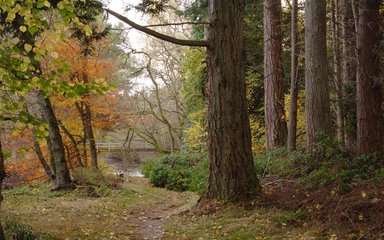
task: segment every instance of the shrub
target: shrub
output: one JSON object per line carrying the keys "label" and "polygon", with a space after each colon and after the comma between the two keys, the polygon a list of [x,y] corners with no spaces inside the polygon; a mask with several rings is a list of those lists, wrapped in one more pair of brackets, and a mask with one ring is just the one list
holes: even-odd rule
{"label": "shrub", "polygon": [[364,180],[374,178],[380,179],[380,169],[382,169],[381,161],[377,157],[376,155],[356,157],[352,156],[341,150],[340,146],[338,142],[326,136],[318,135],[319,140],[313,153],[309,154],[299,154],[291,155],[290,160],[294,167],[290,168],[289,174],[299,177],[303,182],[315,186],[324,186],[336,183],[340,185],[343,188],[354,180]]}
{"label": "shrub", "polygon": [[181,191],[191,190],[201,193],[205,190],[207,179],[208,170],[207,165],[207,159],[203,154],[184,151],[176,152],[157,158],[148,160],[142,168],[142,172],[150,181],[154,186],[166,188],[170,190]]}
{"label": "shrub", "polygon": [[5,223],[4,228],[7,239],[14,240],[53,240],[57,239],[52,236],[45,234],[38,234],[34,232],[30,226],[18,223],[13,221],[10,221]]}

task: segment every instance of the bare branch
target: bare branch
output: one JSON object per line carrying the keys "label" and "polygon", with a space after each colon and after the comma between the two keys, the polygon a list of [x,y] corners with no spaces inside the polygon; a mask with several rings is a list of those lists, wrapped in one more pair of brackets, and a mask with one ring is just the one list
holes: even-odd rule
{"label": "bare branch", "polygon": [[204,47],[209,47],[209,43],[208,41],[204,41],[186,40],[175,38],[158,32],[141,25],[138,24],[132,21],[118,13],[115,12],[109,9],[105,9],[106,12],[112,15],[127,24],[134,28],[147,34],[162,40],[173,43],[179,45],[185,46]]}

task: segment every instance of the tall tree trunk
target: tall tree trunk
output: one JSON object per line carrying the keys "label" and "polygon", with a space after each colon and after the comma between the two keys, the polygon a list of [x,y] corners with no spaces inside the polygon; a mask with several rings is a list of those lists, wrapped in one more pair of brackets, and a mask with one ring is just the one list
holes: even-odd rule
{"label": "tall tree trunk", "polygon": [[327,68],[327,57],[326,34],[326,0],[306,0],[305,9],[305,78],[306,100],[306,122],[307,150],[310,152],[314,150],[316,141],[316,135],[320,133],[331,137],[331,121],[329,97],[328,75]]}
{"label": "tall tree trunk", "polygon": [[339,26],[340,22],[339,11],[339,0],[331,0],[331,8],[332,12],[331,16],[332,28],[332,35],[333,57],[333,64],[334,82],[336,89],[336,114],[337,130],[337,134],[340,144],[343,149],[345,148],[345,133],[344,135],[345,125],[344,123],[345,117],[343,104],[344,100],[344,88],[342,79],[340,45],[340,30]]}
{"label": "tall tree trunk", "polygon": [[97,152],[96,145],[93,132],[91,120],[91,112],[89,104],[85,102],[84,101],[81,105],[77,103],[76,102],[76,107],[81,117],[84,129],[85,136],[88,141],[89,151],[91,160],[90,164],[91,168],[95,170],[98,169],[97,158]]}
{"label": "tall tree trunk", "polygon": [[244,37],[243,21],[244,15],[244,0],[211,0],[209,6],[211,21],[209,33],[210,46],[208,50],[208,84],[207,88],[208,94],[208,123],[209,169],[208,188],[205,197],[233,201],[249,197],[260,191],[260,186],[256,174],[251,151],[251,137],[249,125],[249,116],[247,108],[245,93],[244,64],[244,57],[243,53]]}
{"label": "tall tree trunk", "polygon": [[74,152],[75,152],[75,156],[80,167],[84,167],[84,165],[82,161],[80,151],[78,147],[78,144],[74,137],[64,125],[60,122],[59,121],[60,126],[63,131],[67,136],[70,140],[72,144]]}
{"label": "tall tree trunk", "polygon": [[45,139],[46,139],[46,141],[48,149],[50,160],[50,165],[52,170],[55,175],[56,175],[56,170],[55,161],[52,150],[52,146],[51,141],[48,135]]}
{"label": "tall tree trunk", "polygon": [[86,132],[83,126],[83,135],[82,139],[83,155],[84,163],[86,167],[89,167],[88,157],[87,148],[87,141]]}
{"label": "tall tree trunk", "polygon": [[360,1],[359,6],[359,16],[357,42],[357,59],[358,63],[357,68],[357,150],[359,155],[379,154],[381,157],[383,145],[382,144],[382,99],[380,73],[380,57],[379,52],[381,29],[381,21],[379,9],[380,9],[381,0],[371,0],[369,1]]}
{"label": "tall tree trunk", "polygon": [[356,37],[355,20],[353,14],[353,10],[351,0],[341,0],[341,4],[342,28],[342,34],[343,38],[342,41],[343,63],[343,75],[344,94],[345,124],[345,142],[346,150],[350,152],[356,152],[356,133],[357,129],[356,118],[356,77],[357,71],[356,48]]}
{"label": "tall tree trunk", "polygon": [[[83,104],[84,108],[78,104],[76,104],[76,106],[81,116],[84,128],[88,142],[91,161],[91,168],[95,170],[99,169],[98,168],[97,157],[97,151],[96,146],[93,129],[92,126],[92,114],[90,105],[89,101],[90,99],[90,95],[91,94],[87,93],[84,95],[84,99]],[[84,83],[89,83],[89,81],[88,76],[86,72],[83,72],[83,76],[82,76]]]}
{"label": "tall tree trunk", "polygon": [[2,223],[1,204],[3,200],[2,189],[2,184],[6,174],[5,172],[4,161],[5,160],[4,157],[2,149],[2,143],[0,138],[0,240],[6,239],[5,238],[5,236],[2,224]]}
{"label": "tall tree trunk", "polygon": [[51,103],[49,99],[44,97],[42,93],[38,91],[38,97],[40,105],[42,108],[44,119],[48,122],[49,130],[49,136],[51,144],[51,148],[53,156],[55,161],[56,177],[56,188],[57,190],[69,187],[71,182],[66,160],[64,146],[60,132],[59,125],[52,107]]}
{"label": "tall tree trunk", "polygon": [[32,136],[34,144],[34,150],[39,160],[45,171],[47,175],[50,180],[54,180],[55,178],[55,174],[54,174],[49,166],[46,161],[43,154],[39,143],[35,134],[33,132]]}
{"label": "tall tree trunk", "polygon": [[291,27],[291,75],[290,98],[290,108],[288,126],[288,142],[287,147],[289,152],[296,150],[296,145],[297,123],[297,112],[298,90],[298,58],[299,54],[298,49],[298,0],[292,0]]}
{"label": "tall tree trunk", "polygon": [[285,144],[287,140],[287,128],[284,107],[284,87],[282,61],[282,42],[281,19],[281,0],[264,0],[264,86],[265,98],[264,102],[265,108],[265,126],[267,149],[271,149]]}

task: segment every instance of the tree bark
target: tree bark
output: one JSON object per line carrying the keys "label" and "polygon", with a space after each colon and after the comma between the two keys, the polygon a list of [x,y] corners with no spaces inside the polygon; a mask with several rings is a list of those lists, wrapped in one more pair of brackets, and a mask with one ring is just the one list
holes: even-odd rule
{"label": "tree bark", "polygon": [[34,150],[39,160],[45,171],[47,175],[50,180],[54,180],[55,178],[55,174],[54,174],[49,166],[46,161],[43,154],[39,143],[35,134],[33,132],[32,136],[34,144]]}
{"label": "tree bark", "polygon": [[88,103],[83,102],[82,105],[76,103],[76,108],[77,108],[83,123],[84,130],[85,136],[88,141],[89,150],[91,162],[90,163],[91,169],[97,170],[98,169],[97,158],[97,152],[96,145],[93,132],[91,120],[91,111],[90,107]]}
{"label": "tree bark", "polygon": [[329,97],[328,75],[327,68],[327,57],[326,34],[326,0],[306,0],[305,7],[305,78],[306,100],[306,122],[307,150],[310,152],[314,150],[317,140],[316,136],[319,134],[324,134],[327,136],[331,136],[331,121]]}
{"label": "tree bark", "polygon": [[46,139],[46,141],[49,153],[50,158],[50,162],[51,168],[54,174],[56,174],[56,170],[55,161],[52,150],[52,146],[51,141],[48,135],[45,139]]}
{"label": "tree bark", "polygon": [[44,119],[48,122],[49,130],[49,138],[50,140],[52,153],[55,161],[56,177],[56,190],[64,189],[70,187],[71,181],[65,155],[64,145],[62,139],[58,123],[50,101],[47,97],[46,99],[41,92],[38,92],[38,99],[43,112]]}
{"label": "tree bark", "polygon": [[284,86],[282,60],[282,42],[281,19],[281,0],[264,0],[264,90],[265,94],[264,98],[265,112],[265,126],[267,150],[284,145],[287,140],[287,129],[284,106]]}
{"label": "tree bark", "polygon": [[380,73],[380,57],[379,53],[381,29],[381,21],[379,9],[380,9],[381,0],[366,0],[359,3],[359,16],[357,42],[357,127],[357,150],[359,155],[364,155],[377,154],[381,157],[382,151],[382,99]]}
{"label": "tree bark", "polygon": [[357,129],[356,118],[356,79],[357,71],[356,48],[356,37],[355,20],[353,14],[353,10],[351,0],[341,0],[341,8],[342,26],[342,48],[343,56],[342,71],[344,90],[344,99],[345,119],[345,146],[347,151],[352,152],[356,152],[356,133]]}
{"label": "tree bark", "polygon": [[288,126],[288,140],[287,147],[289,152],[296,150],[297,121],[297,112],[298,90],[298,58],[299,54],[298,49],[298,0],[292,0],[291,27],[291,75],[290,98],[290,108]]}
{"label": "tree bark", "polygon": [[244,66],[244,57],[243,53],[244,38],[243,34],[244,0],[211,0],[209,4],[211,21],[209,32],[209,38],[211,45],[208,49],[208,84],[207,88],[208,102],[208,125],[209,169],[208,188],[205,195],[207,199],[219,199],[233,201],[249,197],[260,191],[260,187],[253,162],[251,147],[251,137],[249,125],[249,116],[247,108],[245,93]]}
{"label": "tree bark", "polygon": [[72,144],[74,152],[75,152],[75,156],[80,167],[84,167],[84,165],[82,161],[80,151],[78,147],[78,143],[76,141],[74,137],[64,125],[60,122],[59,121],[60,126],[63,131],[67,136],[70,140]]}
{"label": "tree bark", "polygon": [[331,7],[332,15],[331,19],[332,25],[332,35],[333,57],[333,64],[334,82],[336,89],[336,114],[337,130],[337,134],[341,147],[345,150],[345,133],[344,135],[345,129],[345,117],[343,104],[344,100],[344,88],[342,78],[341,62],[340,45],[340,32],[339,27],[340,23],[339,18],[339,0],[331,0]]}
{"label": "tree bark", "polygon": [[[2,187],[3,181],[6,175],[5,171],[4,162],[4,157],[2,149],[2,143],[0,138],[0,212],[1,210],[1,204],[3,200],[2,189]],[[0,214],[0,240],[6,239],[5,238],[5,236],[2,224],[2,214]]]}

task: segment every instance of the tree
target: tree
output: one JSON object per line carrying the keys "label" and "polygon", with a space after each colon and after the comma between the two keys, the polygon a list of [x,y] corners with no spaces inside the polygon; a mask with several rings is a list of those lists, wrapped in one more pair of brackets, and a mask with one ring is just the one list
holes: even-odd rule
{"label": "tree", "polygon": [[209,41],[198,41],[177,39],[157,32],[134,23],[127,18],[111,10],[107,9],[106,11],[119,19],[135,28],[152,36],[181,45],[192,46],[208,47],[208,84],[207,88],[208,108],[208,140],[209,162],[209,174],[208,187],[205,197],[211,199],[220,199],[232,201],[247,198],[260,191],[260,187],[253,163],[251,147],[251,138],[249,126],[249,118],[245,95],[244,64],[243,48],[244,40],[243,32],[244,0],[211,0],[209,5],[211,14],[210,18]]}
{"label": "tree", "polygon": [[331,14],[332,36],[333,60],[333,77],[336,94],[336,113],[337,133],[338,139],[342,148],[345,148],[345,112],[343,107],[344,95],[344,88],[342,78],[342,67],[341,63],[342,61],[341,57],[340,40],[340,5],[338,0],[331,0]]}
{"label": "tree", "polygon": [[344,90],[344,98],[345,118],[344,122],[345,130],[345,143],[346,149],[350,152],[354,152],[356,149],[356,79],[357,71],[356,48],[356,35],[355,20],[353,16],[353,12],[352,5],[350,0],[341,0],[340,3],[341,6],[340,9],[342,21],[342,51],[343,55],[342,64],[342,74]]}
{"label": "tree", "polygon": [[209,160],[209,173],[208,188],[206,194],[207,198],[215,198],[231,200],[236,200],[250,196],[260,190],[253,163],[251,148],[251,138],[249,126],[249,118],[245,94],[244,65],[243,47],[244,41],[243,30],[244,6],[245,2],[241,0],[226,1],[222,0],[212,0],[209,5],[211,13],[209,35],[210,46],[208,50],[208,83],[207,87],[208,97],[208,138]]}
{"label": "tree", "polygon": [[42,151],[40,145],[36,136],[36,133],[33,132],[32,134],[32,138],[34,146],[34,150],[39,160],[45,171],[47,175],[50,180],[54,180],[55,178],[56,177],[51,168],[47,163],[45,159]]}
{"label": "tree", "polygon": [[291,25],[291,74],[290,97],[290,108],[288,126],[288,136],[287,145],[288,151],[296,150],[297,121],[297,112],[298,90],[298,58],[299,54],[298,47],[298,0],[292,0]]}
{"label": "tree", "polygon": [[[108,84],[103,80],[110,80],[114,74],[115,67],[112,60],[105,57],[100,56],[101,49],[106,48],[106,44],[102,40],[91,42],[89,43],[93,43],[92,49],[86,50],[86,48],[90,46],[84,46],[73,38],[63,42],[58,43],[55,48],[58,54],[58,58],[70,64],[70,70],[67,74],[62,74],[60,78],[68,83],[72,85],[77,84],[81,84],[89,88],[81,89],[78,93],[82,97],[79,99],[71,99],[69,94],[69,99],[64,98],[61,94],[57,94],[54,96],[57,103],[56,104],[66,109],[64,113],[60,114],[62,118],[68,119],[70,115],[67,111],[72,111],[71,106],[75,106],[81,120],[86,139],[88,143],[90,156],[90,167],[95,170],[98,169],[97,157],[97,153],[95,141],[94,126],[93,121],[97,119],[92,115],[96,112],[92,109],[95,105],[95,94],[92,94],[90,87],[96,82],[99,84],[100,88],[94,89],[93,92],[100,93],[108,89]],[[81,167],[82,164],[80,158],[80,153],[78,149],[77,144],[69,130],[62,124],[62,129],[71,142],[76,157]],[[86,56],[83,51],[88,51]],[[106,110],[104,114],[109,113]],[[87,159],[85,155],[84,157],[85,161]],[[61,106],[64,101],[64,106]]]}
{"label": "tree", "polygon": [[285,118],[284,101],[284,85],[283,76],[282,53],[282,42],[281,19],[281,0],[264,0],[264,93],[265,121],[265,127],[267,150],[284,145],[287,140],[287,127]]}
{"label": "tree", "polygon": [[[27,0],[23,1],[1,1],[0,17],[1,29],[0,35],[1,39],[0,46],[0,76],[2,86],[15,96],[20,96],[31,91],[36,91],[46,121],[49,126],[49,136],[56,168],[56,188],[60,189],[68,186],[70,182],[69,172],[66,163],[64,148],[54,110],[49,98],[54,92],[66,93],[70,92],[75,93],[84,86],[77,85],[70,87],[58,78],[59,73],[66,72],[66,63],[57,60],[57,53],[53,51],[53,45],[59,40],[66,39],[69,30],[86,35],[92,35],[92,29],[88,24],[102,9],[102,5],[98,0],[76,1],[42,1]],[[31,122],[32,117],[21,118],[19,114],[18,121]],[[49,59],[47,66],[41,66],[42,59]],[[24,113],[18,106],[15,111],[20,113]],[[49,42],[44,41],[48,37],[54,40]],[[60,24],[49,24],[50,20]],[[52,14],[52,18],[47,18],[47,14]]]}
{"label": "tree", "polygon": [[[1,204],[3,200],[2,191],[2,184],[5,177],[4,159],[4,155],[3,155],[1,139],[0,140],[0,210],[1,208]],[[2,225],[2,216],[0,212],[0,239],[5,239],[5,236]]]}
{"label": "tree", "polygon": [[59,190],[63,188],[69,188],[71,181],[66,159],[65,154],[64,146],[58,122],[50,101],[48,98],[43,98],[41,91],[37,96],[40,105],[42,108],[44,118],[48,123],[48,129],[51,148],[51,152],[53,156],[55,164],[56,185],[56,189]]}
{"label": "tree", "polygon": [[383,117],[382,104],[382,93],[380,75],[380,56],[379,52],[381,31],[381,22],[380,11],[381,0],[372,0],[370,1],[360,1],[358,13],[357,46],[357,135],[357,151],[359,155],[366,155],[377,154],[381,156],[383,148],[382,143],[382,121]]}
{"label": "tree", "polygon": [[327,68],[326,26],[326,0],[306,0],[305,7],[305,80],[306,102],[306,125],[307,147],[308,151],[312,151],[315,147],[315,143],[317,142],[317,135],[320,134],[331,135],[331,119],[329,97],[328,75]]}

